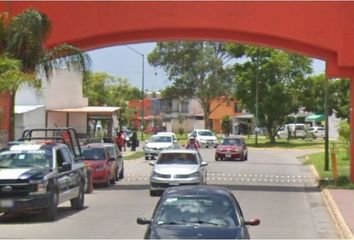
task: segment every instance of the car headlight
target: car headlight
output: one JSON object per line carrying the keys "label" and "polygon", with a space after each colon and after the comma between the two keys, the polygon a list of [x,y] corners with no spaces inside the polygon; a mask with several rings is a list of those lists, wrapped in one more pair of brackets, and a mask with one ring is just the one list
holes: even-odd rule
{"label": "car headlight", "polygon": [[194,178],[200,178],[201,175],[200,172],[195,172],[189,175],[191,176],[189,177]]}
{"label": "car headlight", "polygon": [[33,194],[41,193],[45,193],[47,192],[47,188],[48,182],[47,180],[30,180],[30,184],[36,185],[36,191],[34,192],[31,193]]}
{"label": "car headlight", "polygon": [[151,177],[154,178],[161,178],[165,176],[162,174],[160,174],[156,172],[152,172]]}

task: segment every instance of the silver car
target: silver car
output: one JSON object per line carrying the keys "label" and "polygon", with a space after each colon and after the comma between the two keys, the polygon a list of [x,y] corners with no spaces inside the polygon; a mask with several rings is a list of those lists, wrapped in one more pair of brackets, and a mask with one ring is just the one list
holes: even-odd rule
{"label": "silver car", "polygon": [[168,188],[168,187],[182,185],[201,185],[206,184],[206,170],[205,166],[209,163],[203,161],[201,156],[199,152],[195,150],[183,149],[175,149],[173,150],[165,150],[160,153],[156,161],[150,161],[149,164],[153,167],[152,172],[150,178],[150,195],[154,196],[158,195]]}
{"label": "silver car", "polygon": [[161,151],[168,149],[174,149],[179,148],[177,141],[171,134],[157,134],[152,136],[149,140],[145,142],[145,144],[143,148],[145,156],[145,160],[152,159],[153,159],[158,156]]}

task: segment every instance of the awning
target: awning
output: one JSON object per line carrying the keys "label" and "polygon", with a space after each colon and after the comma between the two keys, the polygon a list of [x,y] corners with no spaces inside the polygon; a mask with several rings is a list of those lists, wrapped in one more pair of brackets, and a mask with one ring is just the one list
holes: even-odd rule
{"label": "awning", "polygon": [[58,109],[49,109],[46,111],[51,112],[57,112],[76,113],[107,113],[105,114],[110,113],[110,114],[122,108],[118,107],[109,107],[103,106],[105,107],[95,106],[87,106],[85,107],[72,108]]}
{"label": "awning", "polygon": [[325,115],[321,114],[315,114],[311,115],[305,118],[306,123],[307,122],[316,121],[324,121],[325,119]]}
{"label": "awning", "polygon": [[40,108],[44,108],[44,105],[15,105],[15,109],[14,110],[15,114],[20,114],[28,112],[33,111]]}

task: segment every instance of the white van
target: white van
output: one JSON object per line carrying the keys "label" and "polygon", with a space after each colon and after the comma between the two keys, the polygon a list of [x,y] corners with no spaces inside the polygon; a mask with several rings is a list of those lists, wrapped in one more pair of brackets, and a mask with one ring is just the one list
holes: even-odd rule
{"label": "white van", "polygon": [[[305,139],[307,136],[307,132],[306,125],[304,124],[299,123],[295,124],[286,124],[282,126],[282,127],[278,129],[277,136],[279,138],[287,138],[290,131],[290,137],[295,137],[295,133],[296,135],[296,137],[299,138]],[[296,134],[295,132],[296,130]]]}

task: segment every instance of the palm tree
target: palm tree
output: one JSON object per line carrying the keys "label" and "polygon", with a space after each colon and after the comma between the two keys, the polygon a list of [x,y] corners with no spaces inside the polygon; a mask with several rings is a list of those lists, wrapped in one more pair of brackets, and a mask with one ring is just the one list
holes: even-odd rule
{"label": "palm tree", "polygon": [[[38,74],[43,72],[48,79],[53,70],[65,66],[69,69],[73,69],[84,73],[83,76],[85,77],[91,65],[91,60],[87,53],[85,53],[80,49],[68,44],[64,44],[56,46],[51,49],[46,48],[45,43],[51,30],[51,23],[49,18],[44,14],[34,9],[30,8],[10,19],[6,16],[0,17],[0,55],[7,56],[11,58],[20,60],[22,63],[22,71],[28,74],[39,76]],[[13,140],[13,127],[14,103],[16,91],[19,85],[17,83],[10,92],[12,101],[11,105],[12,107],[11,113],[12,115],[9,133],[9,138]]]}

